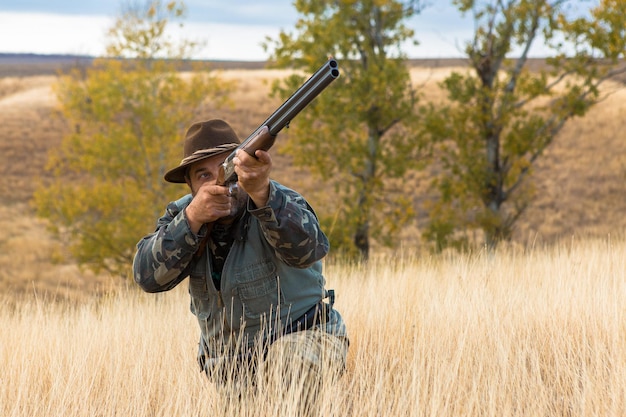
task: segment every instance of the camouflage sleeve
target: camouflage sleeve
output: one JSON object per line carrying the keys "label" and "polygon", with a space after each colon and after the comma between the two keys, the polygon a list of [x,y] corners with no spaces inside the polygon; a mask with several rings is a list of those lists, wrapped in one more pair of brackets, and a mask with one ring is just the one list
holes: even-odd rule
{"label": "camouflage sleeve", "polygon": [[168,205],[163,216],[158,220],[155,232],[146,236],[138,242],[133,264],[133,274],[135,282],[146,292],[157,292],[170,290],[183,280],[188,274],[187,268],[203,236],[194,234],[191,230],[187,221],[184,208],[191,202],[191,195],[188,195]]}
{"label": "camouflage sleeve", "polygon": [[322,258],[328,253],[329,247],[328,239],[321,229],[317,218],[312,208],[300,194],[271,180],[270,185],[270,196],[266,207],[257,208],[249,205],[248,209],[260,222],[262,230],[266,240],[275,250],[278,257],[289,266],[300,268],[306,268]]}

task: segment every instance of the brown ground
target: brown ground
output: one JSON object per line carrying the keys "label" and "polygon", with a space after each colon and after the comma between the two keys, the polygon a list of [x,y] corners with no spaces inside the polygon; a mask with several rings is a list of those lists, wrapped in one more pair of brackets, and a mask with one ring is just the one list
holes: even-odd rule
{"label": "brown ground", "polygon": [[[59,144],[66,129],[62,121],[54,116],[56,103],[51,87],[55,79],[54,65],[47,61],[43,64],[7,62],[0,58],[0,212],[0,287],[5,291],[38,294],[61,294],[73,298],[86,291],[104,290],[111,283],[110,278],[93,276],[79,270],[75,265],[54,263],[52,259],[63,248],[51,239],[45,228],[45,223],[35,217],[29,203],[36,184],[43,174],[48,150]],[[536,166],[537,199],[519,222],[514,242],[523,245],[533,242],[553,242],[574,237],[624,235],[626,227],[626,155],[626,91],[619,91],[591,110],[585,118],[571,121]],[[268,99],[269,80],[284,75],[280,72],[264,70],[261,64],[247,63],[245,67],[222,63],[225,77],[237,80],[238,90],[233,99],[238,109],[224,109],[211,115],[231,120],[242,136],[261,122],[278,103]],[[291,169],[287,157],[276,155],[275,179],[314,195],[321,188],[304,172]],[[462,61],[439,61],[418,61],[414,70],[415,79],[427,79],[429,87],[446,74],[446,66],[462,65]],[[411,242],[419,241],[415,232],[406,238]],[[411,189],[424,189],[420,185],[411,184]]]}

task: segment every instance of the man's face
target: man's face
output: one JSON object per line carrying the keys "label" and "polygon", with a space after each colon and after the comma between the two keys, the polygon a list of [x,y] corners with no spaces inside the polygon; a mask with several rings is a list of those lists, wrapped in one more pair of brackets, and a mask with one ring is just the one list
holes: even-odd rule
{"label": "man's face", "polygon": [[[219,154],[194,163],[189,167],[187,178],[187,183],[191,190],[192,196],[195,196],[198,190],[203,184],[208,183],[212,185],[216,184],[220,167],[227,155]],[[238,215],[245,206],[247,199],[247,194],[237,187],[234,192],[230,194],[233,200],[233,204],[231,214],[226,218],[221,219],[226,220],[237,217]]]}

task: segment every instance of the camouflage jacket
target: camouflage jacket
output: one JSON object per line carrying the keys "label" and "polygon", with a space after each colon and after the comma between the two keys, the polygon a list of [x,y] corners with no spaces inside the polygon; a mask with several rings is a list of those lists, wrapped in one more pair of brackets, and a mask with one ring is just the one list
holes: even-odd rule
{"label": "camouflage jacket", "polygon": [[[212,263],[208,247],[197,253],[206,232],[205,225],[196,236],[190,229],[184,210],[193,198],[187,195],[167,206],[165,213],[158,221],[156,231],[139,241],[133,264],[134,280],[147,292],[168,291],[189,276],[190,309],[197,319],[201,329],[201,338],[209,356],[217,357],[242,347],[252,347],[260,332],[272,334],[279,331],[291,320],[298,318],[326,296],[321,260],[328,252],[329,244],[312,209],[301,195],[271,180],[269,201],[267,207],[255,208],[250,199],[244,214],[233,227],[234,241],[225,261],[218,289],[212,281]],[[326,330],[345,337],[345,327],[339,314],[333,309]]]}

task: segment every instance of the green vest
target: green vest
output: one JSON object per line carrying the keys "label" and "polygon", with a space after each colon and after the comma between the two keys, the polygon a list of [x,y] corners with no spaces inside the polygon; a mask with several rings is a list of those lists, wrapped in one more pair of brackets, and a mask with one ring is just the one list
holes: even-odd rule
{"label": "green vest", "polygon": [[313,306],[326,297],[325,282],[322,272],[322,262],[318,261],[308,268],[300,269],[287,266],[276,257],[274,250],[267,242],[263,236],[259,222],[255,217],[246,213],[236,226],[235,239],[223,267],[219,291],[215,286],[211,277],[211,262],[208,247],[195,260],[189,276],[189,290],[191,298],[191,311],[197,317],[202,333],[202,338],[207,345],[209,357],[221,355],[234,348],[252,347],[258,337],[263,338],[281,330],[289,320],[297,319]]}

